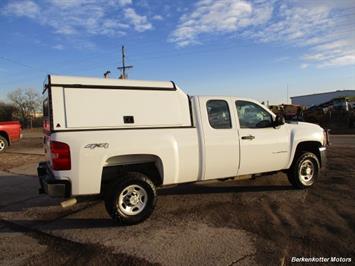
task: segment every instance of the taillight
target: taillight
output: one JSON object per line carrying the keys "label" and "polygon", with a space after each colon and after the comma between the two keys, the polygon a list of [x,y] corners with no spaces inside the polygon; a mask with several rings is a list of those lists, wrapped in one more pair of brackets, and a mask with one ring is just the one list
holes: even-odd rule
{"label": "taillight", "polygon": [[48,118],[44,118],[43,121],[43,130],[46,132],[50,132],[50,123]]}
{"label": "taillight", "polygon": [[52,161],[52,166],[53,170],[70,170],[71,168],[70,147],[65,143],[60,142],[56,141],[51,141],[50,144],[51,157]]}

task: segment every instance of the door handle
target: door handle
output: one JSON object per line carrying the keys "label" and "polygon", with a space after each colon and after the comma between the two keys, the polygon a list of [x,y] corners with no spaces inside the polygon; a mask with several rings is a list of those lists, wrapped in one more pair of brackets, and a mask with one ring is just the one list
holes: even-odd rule
{"label": "door handle", "polygon": [[249,135],[247,136],[242,136],[241,139],[246,140],[251,140],[255,139],[255,136]]}

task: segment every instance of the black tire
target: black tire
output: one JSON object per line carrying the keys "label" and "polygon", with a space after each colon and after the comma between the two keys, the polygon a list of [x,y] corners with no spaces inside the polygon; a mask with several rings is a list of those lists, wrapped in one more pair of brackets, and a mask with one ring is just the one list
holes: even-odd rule
{"label": "black tire", "polygon": [[8,146],[8,142],[7,139],[2,136],[0,136],[0,153],[2,153],[6,150]]}
{"label": "black tire", "polygon": [[302,152],[295,158],[291,167],[288,172],[288,179],[292,186],[298,189],[302,189],[310,187],[314,184],[318,177],[320,172],[320,165],[319,160],[316,155],[310,152]]}
{"label": "black tire", "polygon": [[[148,177],[141,173],[135,172],[129,172],[120,176],[116,182],[109,184],[110,187],[104,191],[105,206],[108,213],[114,221],[121,225],[129,225],[136,224],[143,221],[149,217],[153,211],[156,204],[157,196],[155,185]],[[130,202],[133,197],[133,203],[136,199],[139,202],[135,204]],[[139,203],[144,206],[139,207]]]}

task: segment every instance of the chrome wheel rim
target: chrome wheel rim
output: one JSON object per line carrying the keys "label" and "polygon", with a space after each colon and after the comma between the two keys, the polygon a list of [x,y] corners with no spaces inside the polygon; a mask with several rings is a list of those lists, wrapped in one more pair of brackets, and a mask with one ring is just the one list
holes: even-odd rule
{"label": "chrome wheel rim", "polygon": [[123,189],[119,196],[117,206],[121,211],[123,213],[127,215],[136,215],[143,211],[147,204],[148,198],[148,196],[146,190],[142,187],[138,185],[130,185]]}
{"label": "chrome wheel rim", "polygon": [[299,172],[300,181],[304,184],[307,185],[311,184],[313,181],[314,172],[315,170],[314,165],[312,161],[307,159],[308,160],[303,161],[300,167]]}
{"label": "chrome wheel rim", "polygon": [[5,142],[4,141],[0,139],[0,151],[4,150],[5,146]]}

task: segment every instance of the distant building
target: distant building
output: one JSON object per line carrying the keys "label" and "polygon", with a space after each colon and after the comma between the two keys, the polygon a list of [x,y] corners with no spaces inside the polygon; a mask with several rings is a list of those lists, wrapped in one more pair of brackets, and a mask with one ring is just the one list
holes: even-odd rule
{"label": "distant building", "polygon": [[291,99],[292,104],[295,104],[304,106],[308,107],[321,104],[331,100],[334,98],[348,96],[354,96],[355,98],[355,90],[338,90],[336,91],[323,93],[311,94],[307,95],[297,96],[290,97]]}

